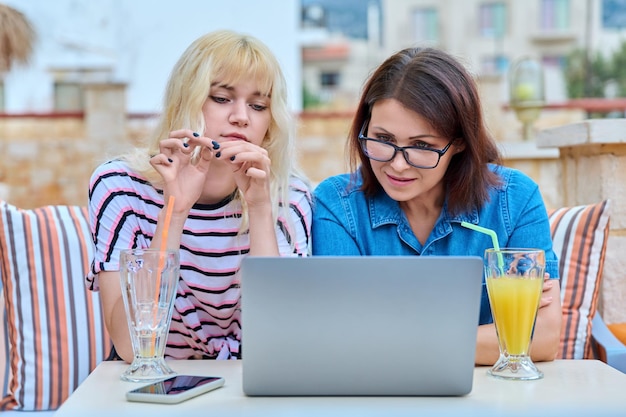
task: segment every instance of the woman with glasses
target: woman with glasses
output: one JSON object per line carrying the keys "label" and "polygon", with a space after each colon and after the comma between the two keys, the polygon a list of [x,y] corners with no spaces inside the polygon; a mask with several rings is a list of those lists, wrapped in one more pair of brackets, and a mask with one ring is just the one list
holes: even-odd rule
{"label": "woman with glasses", "polygon": [[[553,250],[547,213],[537,184],[522,172],[502,166],[498,148],[486,128],[476,85],[468,71],[451,55],[433,48],[407,48],[391,56],[375,70],[365,84],[349,134],[348,149],[352,173],[327,178],[314,191],[312,238],[313,255],[370,255],[427,256],[431,255],[480,256],[493,245],[490,236],[460,226],[462,221],[494,230],[501,247],[530,247],[544,249],[546,256],[546,282],[534,333],[531,352],[533,361],[554,360],[560,342],[561,316],[557,260]],[[499,355],[497,339],[485,286],[483,288],[475,363],[489,365],[495,363]]]}

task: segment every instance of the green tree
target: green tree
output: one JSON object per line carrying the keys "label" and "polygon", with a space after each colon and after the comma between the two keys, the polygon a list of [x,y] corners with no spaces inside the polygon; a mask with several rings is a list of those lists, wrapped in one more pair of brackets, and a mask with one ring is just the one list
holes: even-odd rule
{"label": "green tree", "polygon": [[594,54],[587,64],[586,57],[586,51],[583,49],[576,49],[570,53],[567,60],[566,75],[568,94],[570,98],[599,97],[604,97],[604,89],[606,84],[611,77],[611,63],[599,53]]}
{"label": "green tree", "polygon": [[612,66],[613,80],[617,85],[618,87],[618,95],[622,97],[626,97],[626,41],[621,43],[620,47],[613,56]]}
{"label": "green tree", "polygon": [[319,106],[320,104],[320,100],[318,96],[313,94],[307,87],[305,84],[303,87],[302,95],[303,101],[303,109],[306,110],[310,110],[315,108]]}
{"label": "green tree", "polygon": [[569,54],[565,74],[567,85],[568,94],[570,98],[598,97],[605,97],[605,88],[609,82],[614,83],[618,86],[618,90],[617,94],[620,96],[626,96],[626,40],[620,46],[611,56],[604,56],[597,52],[591,55],[588,62],[586,60],[586,51],[583,49],[576,49]]}

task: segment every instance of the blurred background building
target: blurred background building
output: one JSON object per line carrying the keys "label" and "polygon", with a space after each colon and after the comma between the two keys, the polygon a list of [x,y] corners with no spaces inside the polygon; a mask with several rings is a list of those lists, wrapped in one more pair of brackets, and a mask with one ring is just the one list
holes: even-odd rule
{"label": "blurred background building", "polygon": [[501,83],[499,99],[503,104],[509,100],[507,74],[513,62],[524,57],[533,57],[543,65],[546,81],[546,99],[548,103],[562,102],[572,98],[568,88],[567,74],[580,69],[584,82],[590,83],[594,77],[591,66],[593,58],[598,55],[607,59],[621,48],[626,37],[626,1],[620,0],[386,0],[354,0],[338,2],[331,0],[301,0],[303,11],[302,30],[308,36],[302,46],[303,81],[305,90],[312,95],[310,104],[324,104],[334,107],[353,102],[365,76],[377,62],[398,50],[410,46],[432,46],[447,50],[460,58],[481,78],[494,78]]}

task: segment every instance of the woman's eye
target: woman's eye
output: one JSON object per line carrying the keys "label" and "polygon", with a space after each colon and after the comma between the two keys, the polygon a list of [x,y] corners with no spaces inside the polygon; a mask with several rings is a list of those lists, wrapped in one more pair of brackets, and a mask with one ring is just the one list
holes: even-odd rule
{"label": "woman's eye", "polygon": [[214,102],[219,103],[224,103],[228,102],[228,99],[223,97],[215,96],[210,96],[210,97]]}
{"label": "woman's eye", "polygon": [[267,106],[259,104],[251,104],[250,107],[254,110],[259,111],[263,111],[267,109]]}
{"label": "woman's eye", "polygon": [[413,145],[412,146],[416,148],[425,149],[429,149],[433,148],[427,143],[423,142],[418,142]]}
{"label": "woman's eye", "polygon": [[390,135],[382,134],[379,134],[375,135],[375,138],[381,141],[387,142],[391,142],[392,141],[392,137]]}

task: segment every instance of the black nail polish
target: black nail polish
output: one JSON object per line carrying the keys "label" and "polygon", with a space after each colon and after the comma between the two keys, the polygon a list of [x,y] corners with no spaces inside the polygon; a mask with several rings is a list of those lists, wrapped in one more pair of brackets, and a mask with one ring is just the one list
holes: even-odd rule
{"label": "black nail polish", "polygon": [[217,152],[215,156],[215,157],[219,158],[221,156],[221,152]]}
{"label": "black nail polish", "polygon": [[188,143],[184,143],[183,145],[186,149],[187,147],[188,149],[189,145]]}
{"label": "black nail polish", "polygon": [[200,136],[197,132],[193,132],[193,136],[195,137],[199,137]]}
{"label": "black nail polish", "polygon": [[214,148],[215,150],[220,148],[220,144],[218,142],[214,141],[212,141],[213,150]]}
{"label": "black nail polish", "polygon": [[168,161],[171,163],[174,161],[170,158],[168,158]]}
{"label": "black nail polish", "polygon": [[230,157],[230,160],[233,161],[235,160],[235,156],[234,155]]}

